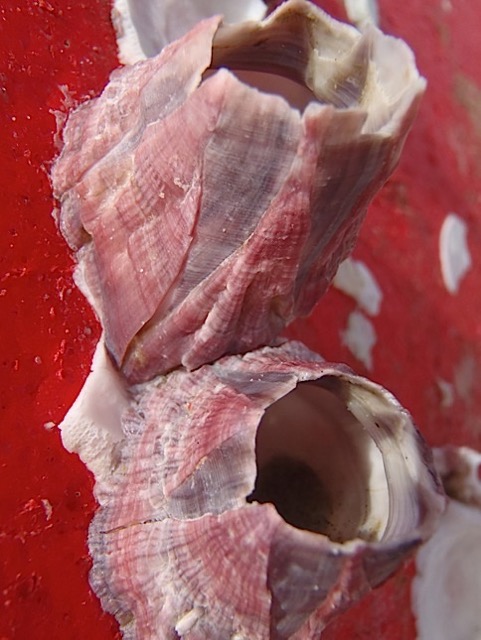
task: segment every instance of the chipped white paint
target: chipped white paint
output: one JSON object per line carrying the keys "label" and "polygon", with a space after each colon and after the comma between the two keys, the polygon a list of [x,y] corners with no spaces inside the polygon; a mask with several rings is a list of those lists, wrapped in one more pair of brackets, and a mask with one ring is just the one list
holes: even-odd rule
{"label": "chipped white paint", "polygon": [[447,290],[453,295],[458,292],[460,283],[462,279],[472,264],[471,257],[467,243],[467,225],[460,217],[453,213],[451,213],[446,216],[441,229],[439,241],[439,249],[442,277]]}
{"label": "chipped white paint", "polygon": [[369,268],[363,262],[350,258],[346,258],[340,265],[333,281],[333,286],[355,300],[361,309],[371,316],[377,316],[380,310],[382,301],[382,292],[377,282]]}
{"label": "chipped white paint", "polygon": [[465,402],[469,402],[471,399],[473,390],[477,377],[477,362],[475,357],[470,353],[466,353],[457,364],[454,371],[454,385],[455,389],[459,395]]}
{"label": "chipped white paint", "polygon": [[418,552],[416,561],[417,575],[413,583],[412,604],[417,623],[418,640],[481,640],[481,510],[450,500],[445,513],[435,534]]}
{"label": "chipped white paint", "polygon": [[98,344],[93,358],[91,371],[79,395],[59,426],[64,446],[69,451],[76,452],[96,477],[97,481],[110,474],[114,465],[115,443],[122,439],[121,415],[128,406],[129,400],[120,375],[114,368],[106,352],[103,339]]}
{"label": "chipped white paint", "polygon": [[441,378],[437,378],[436,382],[441,395],[441,407],[445,408],[449,408],[454,404],[455,396],[455,392],[453,384]]}
{"label": "chipped white paint", "polygon": [[266,14],[266,5],[260,0],[115,0],[112,16],[112,20],[116,30],[120,61],[125,64],[131,64],[155,55],[166,45],[182,36],[202,19],[218,14],[223,15],[226,23],[235,23],[247,20],[259,20]]}
{"label": "chipped white paint", "polygon": [[379,23],[379,13],[377,0],[344,0],[344,4],[347,15],[350,21],[359,26],[364,23],[368,22],[377,26]]}
{"label": "chipped white paint", "polygon": [[56,426],[55,422],[51,421],[47,421],[49,422],[44,423],[44,425],[43,425],[46,430],[50,430],[54,428]]}
{"label": "chipped white paint", "polygon": [[182,637],[189,632],[197,621],[202,617],[204,613],[204,609],[201,607],[195,607],[189,611],[180,618],[177,622],[175,626],[175,631]]}
{"label": "chipped white paint", "polygon": [[377,340],[376,332],[372,323],[364,314],[358,311],[354,311],[349,316],[346,330],[341,334],[343,342],[355,357],[365,365],[367,369],[371,370],[373,366],[372,350]]}
{"label": "chipped white paint", "polygon": [[51,516],[52,516],[53,508],[50,502],[47,498],[42,498],[44,499],[41,499],[42,506],[44,510],[46,519],[47,521],[50,520]]}

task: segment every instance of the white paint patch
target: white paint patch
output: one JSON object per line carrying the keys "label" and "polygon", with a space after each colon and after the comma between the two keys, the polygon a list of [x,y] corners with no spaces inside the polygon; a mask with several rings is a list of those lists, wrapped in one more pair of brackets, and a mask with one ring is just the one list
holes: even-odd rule
{"label": "white paint patch", "polygon": [[347,329],[341,335],[343,342],[355,357],[363,363],[367,369],[371,370],[373,366],[372,350],[377,340],[376,332],[372,323],[365,315],[358,311],[354,311],[349,315]]}
{"label": "white paint patch", "polygon": [[125,64],[131,64],[155,55],[161,51],[163,47],[184,35],[201,20],[216,15],[223,15],[226,23],[234,23],[250,20],[261,20],[266,12],[266,6],[262,0],[115,0],[112,16],[112,21],[116,30],[120,61]]}
{"label": "white paint patch", "polygon": [[346,258],[339,266],[337,273],[333,280],[333,286],[355,300],[361,309],[371,316],[378,315],[381,307],[382,299],[382,292],[377,282],[369,268],[363,262],[350,258]]}
{"label": "white paint patch", "polygon": [[48,522],[51,518],[53,510],[53,508],[50,502],[47,498],[42,498],[41,501],[45,514],[46,519]]}
{"label": "white paint patch", "polygon": [[455,392],[453,384],[443,379],[438,378],[436,382],[441,396],[441,407],[447,408],[451,407],[454,403],[455,397]]}
{"label": "white paint patch", "polygon": [[467,243],[467,225],[460,217],[453,213],[451,213],[446,216],[441,229],[439,241],[439,249],[442,277],[447,290],[453,295],[458,292],[460,283],[463,278],[470,267],[472,263],[471,257]]}
{"label": "white paint patch", "polygon": [[377,26],[379,23],[379,15],[378,4],[376,0],[344,0],[345,9],[349,20],[358,26],[368,22]]}
{"label": "white paint patch", "polygon": [[418,640],[481,640],[481,510],[464,505],[451,499],[435,534],[418,552],[416,561],[417,575],[413,582],[412,601],[413,611],[417,621]]}
{"label": "white paint patch", "polygon": [[70,451],[77,453],[90,470],[94,473],[98,482],[110,474],[114,465],[115,443],[122,439],[121,415],[129,404],[129,398],[120,374],[116,371],[106,352],[102,338],[98,344],[93,358],[91,371],[79,395],[59,426],[65,448]]}

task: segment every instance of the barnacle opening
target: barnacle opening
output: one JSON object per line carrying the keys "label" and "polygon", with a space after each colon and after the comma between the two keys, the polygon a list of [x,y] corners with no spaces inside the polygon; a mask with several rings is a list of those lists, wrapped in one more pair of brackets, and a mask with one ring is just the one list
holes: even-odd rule
{"label": "barnacle opening", "polygon": [[303,111],[310,102],[320,100],[306,82],[306,70],[309,64],[310,37],[307,28],[305,16],[291,16],[292,23],[289,28],[281,24],[277,29],[275,25],[265,31],[254,29],[241,29],[228,25],[221,25],[213,38],[212,59],[210,66],[203,75],[204,80],[221,67],[227,69],[243,83],[266,93],[281,96],[293,107]]}
{"label": "barnacle opening", "polygon": [[[286,77],[263,71],[247,70],[238,69],[226,66],[230,72],[234,74],[242,83],[258,90],[265,94],[278,95],[285,99],[291,107],[295,108],[303,112],[309,103],[314,101],[319,102],[318,98],[315,95],[307,86],[298,83]],[[215,71],[209,70],[203,74],[203,79],[207,78]]]}
{"label": "barnacle opening", "polygon": [[363,36],[353,28],[333,20],[321,11],[313,8],[310,3],[293,2],[283,4],[263,22],[231,25],[224,23],[220,25],[213,38],[210,70],[223,67],[228,69],[243,82],[264,92],[281,95],[294,107],[302,111],[312,101],[340,108],[358,107],[364,101],[371,63],[372,49],[371,35]]}
{"label": "barnacle opening", "polygon": [[341,543],[358,538],[370,541],[380,540],[385,528],[388,515],[388,489],[382,454],[368,432],[361,423],[346,407],[326,377],[318,381],[298,383],[295,389],[274,403],[266,410],[257,430],[256,443],[256,455],[257,475],[254,489],[247,502],[271,503],[286,522],[298,528],[326,535],[333,541]]}

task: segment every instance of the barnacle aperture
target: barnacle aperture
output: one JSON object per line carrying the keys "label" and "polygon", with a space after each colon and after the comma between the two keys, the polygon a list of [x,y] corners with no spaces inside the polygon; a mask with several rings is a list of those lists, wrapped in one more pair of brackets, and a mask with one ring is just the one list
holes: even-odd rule
{"label": "barnacle aperture", "polygon": [[[256,448],[257,475],[255,488],[248,501],[271,502],[285,521],[296,527],[327,535],[331,540],[342,543],[355,538],[379,540],[386,525],[383,519],[388,511],[382,507],[376,514],[371,510],[377,505],[385,506],[389,503],[387,483],[382,473],[383,463],[381,452],[366,429],[347,409],[341,399],[324,386],[330,382],[323,377],[319,382],[301,382],[288,394],[267,408],[257,431]],[[374,480],[376,487],[370,486]],[[379,476],[374,478],[376,470]],[[372,491],[376,497],[372,499]]]}
{"label": "barnacle aperture", "polygon": [[[188,629],[188,640],[222,640],[235,636],[259,640],[307,639],[316,636],[329,620],[368,590],[384,581],[433,529],[445,503],[426,445],[407,414],[387,391],[341,366],[327,363],[298,343],[286,343],[282,347],[266,348],[240,356],[229,356],[191,372],[180,369],[133,389],[133,400],[120,418],[119,431],[124,434],[120,442],[93,423],[79,430],[75,410],[64,426],[64,438],[97,472],[96,494],[101,506],[90,528],[89,545],[94,562],[91,581],[105,609],[116,614],[126,638],[167,638],[173,629]],[[293,480],[299,493],[286,504],[279,497]],[[111,450],[104,443],[111,437]]]}

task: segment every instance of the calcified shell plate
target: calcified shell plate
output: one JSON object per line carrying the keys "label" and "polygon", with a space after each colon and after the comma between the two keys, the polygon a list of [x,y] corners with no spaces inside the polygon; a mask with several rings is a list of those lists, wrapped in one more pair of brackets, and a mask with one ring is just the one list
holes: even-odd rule
{"label": "calcified shell plate", "polygon": [[115,0],[112,15],[114,25],[116,29],[120,61],[125,64],[131,64],[158,54],[166,45],[182,36],[197,23],[203,19],[216,15],[223,15],[226,23],[234,23],[250,20],[260,20],[266,15],[267,7],[262,0]]}
{"label": "calcified shell plate", "polygon": [[55,192],[61,203],[60,229],[78,257],[77,281],[100,316],[109,353],[131,382],[140,382],[181,365],[191,369],[230,353],[240,353],[271,342],[294,317],[308,313],[328,286],[339,263],[351,249],[368,204],[395,166],[424,86],[407,45],[370,27],[364,33],[335,21],[306,1],[290,0],[263,21],[224,26],[218,16],[201,22],[182,38],[165,47],[158,56],[114,73],[104,93],[72,113],[64,131],[65,146],[52,174]]}
{"label": "calcified shell plate", "polygon": [[363,33],[335,21],[304,0],[289,0],[263,21],[227,25],[217,16],[200,23],[153,58],[116,72],[101,96],[73,112],[64,131],[64,148],[51,176],[60,204],[59,227],[78,258],[76,279],[99,316],[104,332],[88,381],[61,427],[65,446],[79,454],[96,476],[95,492],[101,506],[88,532],[93,564],[91,582],[105,609],[117,617],[125,638],[141,640],[305,640],[316,638],[332,617],[389,576],[412,550],[431,533],[445,502],[426,447],[408,415],[388,392],[341,366],[328,364],[297,342],[251,350],[274,341],[288,321],[311,310],[351,248],[369,202],[395,166],[424,86],[407,45],[368,27]]}
{"label": "calcified shell plate", "polygon": [[[274,640],[315,638],[333,616],[388,577],[402,561],[432,530],[445,502],[426,447],[409,416],[386,390],[338,365],[330,365],[298,343],[288,343],[276,348],[266,348],[241,356],[229,356],[190,373],[181,369],[130,390],[133,399],[127,405],[121,392],[116,424],[105,424],[101,416],[79,423],[78,409],[86,415],[87,399],[81,396],[63,425],[64,444],[77,451],[96,474],[96,494],[101,506],[90,528],[89,545],[94,563],[90,581],[104,608],[117,616],[125,638],[211,640]],[[119,374],[110,368],[103,388],[110,399],[121,390]],[[94,372],[97,405],[104,404],[98,385],[103,349],[100,345]]]}
{"label": "calcified shell plate", "polygon": [[434,451],[434,460],[449,499],[446,509],[433,536],[419,551],[416,558],[417,574],[413,583],[413,608],[417,623],[418,640],[454,640],[479,640],[481,635],[481,453],[463,446],[459,448],[450,445]]}

